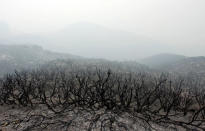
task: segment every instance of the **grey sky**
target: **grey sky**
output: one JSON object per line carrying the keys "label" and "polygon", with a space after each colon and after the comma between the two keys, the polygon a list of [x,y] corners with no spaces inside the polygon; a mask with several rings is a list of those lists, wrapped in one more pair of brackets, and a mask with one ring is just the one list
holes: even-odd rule
{"label": "grey sky", "polygon": [[[31,33],[48,32],[54,31],[62,29],[70,24],[80,22],[89,22],[101,25],[113,29],[117,29],[132,32],[136,34],[148,37],[155,40],[158,40],[162,43],[173,46],[178,54],[184,47],[182,54],[199,55],[205,55],[204,51],[205,47],[205,0],[0,0],[0,20],[9,24],[13,32]],[[189,52],[191,48],[192,52]]]}

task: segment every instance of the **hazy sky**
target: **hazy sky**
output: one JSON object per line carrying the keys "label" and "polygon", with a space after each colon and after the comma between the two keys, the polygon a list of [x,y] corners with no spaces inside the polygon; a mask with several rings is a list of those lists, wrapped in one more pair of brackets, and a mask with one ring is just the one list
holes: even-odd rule
{"label": "hazy sky", "polygon": [[196,55],[200,55],[205,49],[205,0],[0,0],[0,21],[7,22],[13,31],[16,32],[33,33],[54,31],[65,27],[70,24],[78,22],[89,22],[101,25],[110,28],[124,30],[145,36],[155,40],[160,40],[162,43],[170,45],[176,45],[176,50],[186,47],[183,54],[187,54],[190,53],[190,49],[194,50]]}

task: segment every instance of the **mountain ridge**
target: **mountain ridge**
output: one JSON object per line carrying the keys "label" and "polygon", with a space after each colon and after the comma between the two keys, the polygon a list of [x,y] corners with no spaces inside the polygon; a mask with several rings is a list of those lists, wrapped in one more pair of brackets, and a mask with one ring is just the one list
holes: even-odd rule
{"label": "mountain ridge", "polygon": [[89,23],[78,23],[69,25],[62,29],[54,32],[45,33],[41,34],[20,34],[16,35],[14,34],[10,34],[1,39],[0,38],[0,43],[11,44],[35,44],[42,46],[43,48],[57,52],[61,52],[64,53],[68,52],[72,54],[78,55],[91,58],[103,58],[111,60],[136,60],[141,58],[145,55],[152,55],[162,51],[168,51],[171,47],[166,46],[156,40],[153,40],[148,37],[143,36],[130,32],[115,29],[111,29],[100,25]]}

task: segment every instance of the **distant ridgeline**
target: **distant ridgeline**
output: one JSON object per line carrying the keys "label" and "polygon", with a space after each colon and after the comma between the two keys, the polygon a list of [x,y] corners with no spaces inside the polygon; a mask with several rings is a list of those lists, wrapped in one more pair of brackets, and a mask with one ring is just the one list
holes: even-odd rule
{"label": "distant ridgeline", "polygon": [[101,68],[110,69],[114,71],[121,72],[147,72],[151,73],[156,72],[167,72],[183,74],[193,73],[201,76],[205,76],[205,57],[188,57],[172,54],[162,54],[150,57],[145,59],[140,62],[141,64],[134,61],[126,61],[122,62],[116,61],[110,61],[102,59],[90,59],[72,55],[68,54],[58,53],[45,50],[42,47],[34,45],[0,45],[0,77],[7,73],[12,73],[16,70],[28,69],[32,69],[37,67],[45,69],[45,68],[49,68],[49,69],[58,67],[74,69],[75,68]]}
{"label": "distant ridgeline", "polygon": [[111,69],[118,72],[123,71],[132,72],[141,71],[149,71],[149,69],[144,65],[139,64],[135,62],[131,61],[124,62],[110,61],[102,59],[93,59],[83,58],[81,57],[68,54],[57,53],[45,50],[42,47],[34,45],[0,45],[0,76],[2,76],[7,73],[13,73],[15,69],[16,70],[21,70],[30,69],[37,68],[35,67],[46,69],[46,68],[51,69],[58,67],[70,69],[79,68],[98,68],[103,69],[103,68],[107,69]]}

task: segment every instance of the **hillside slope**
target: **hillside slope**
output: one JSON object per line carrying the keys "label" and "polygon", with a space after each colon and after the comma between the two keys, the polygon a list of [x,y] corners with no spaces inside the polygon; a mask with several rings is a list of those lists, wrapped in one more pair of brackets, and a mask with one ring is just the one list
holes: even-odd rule
{"label": "hillside slope", "polygon": [[168,71],[171,72],[183,73],[184,74],[191,73],[195,73],[205,76],[205,58],[204,56],[201,56],[197,57],[192,57],[186,58],[184,59],[171,64],[163,67],[163,69]]}
{"label": "hillside slope", "polygon": [[186,58],[186,56],[181,55],[164,53],[165,54],[159,54],[152,56],[146,58],[141,60],[140,63],[144,64],[150,67],[159,69],[160,68],[164,66],[166,66],[176,62],[182,60]]}
{"label": "hillside slope", "polygon": [[21,68],[27,69],[39,66],[41,64],[43,64],[49,61],[57,59],[77,58],[79,58],[79,57],[67,54],[63,54],[59,53],[51,52],[43,49],[42,47],[33,45],[32,46],[20,45],[0,45],[0,76],[6,73],[12,72],[16,69],[23,69]]}

